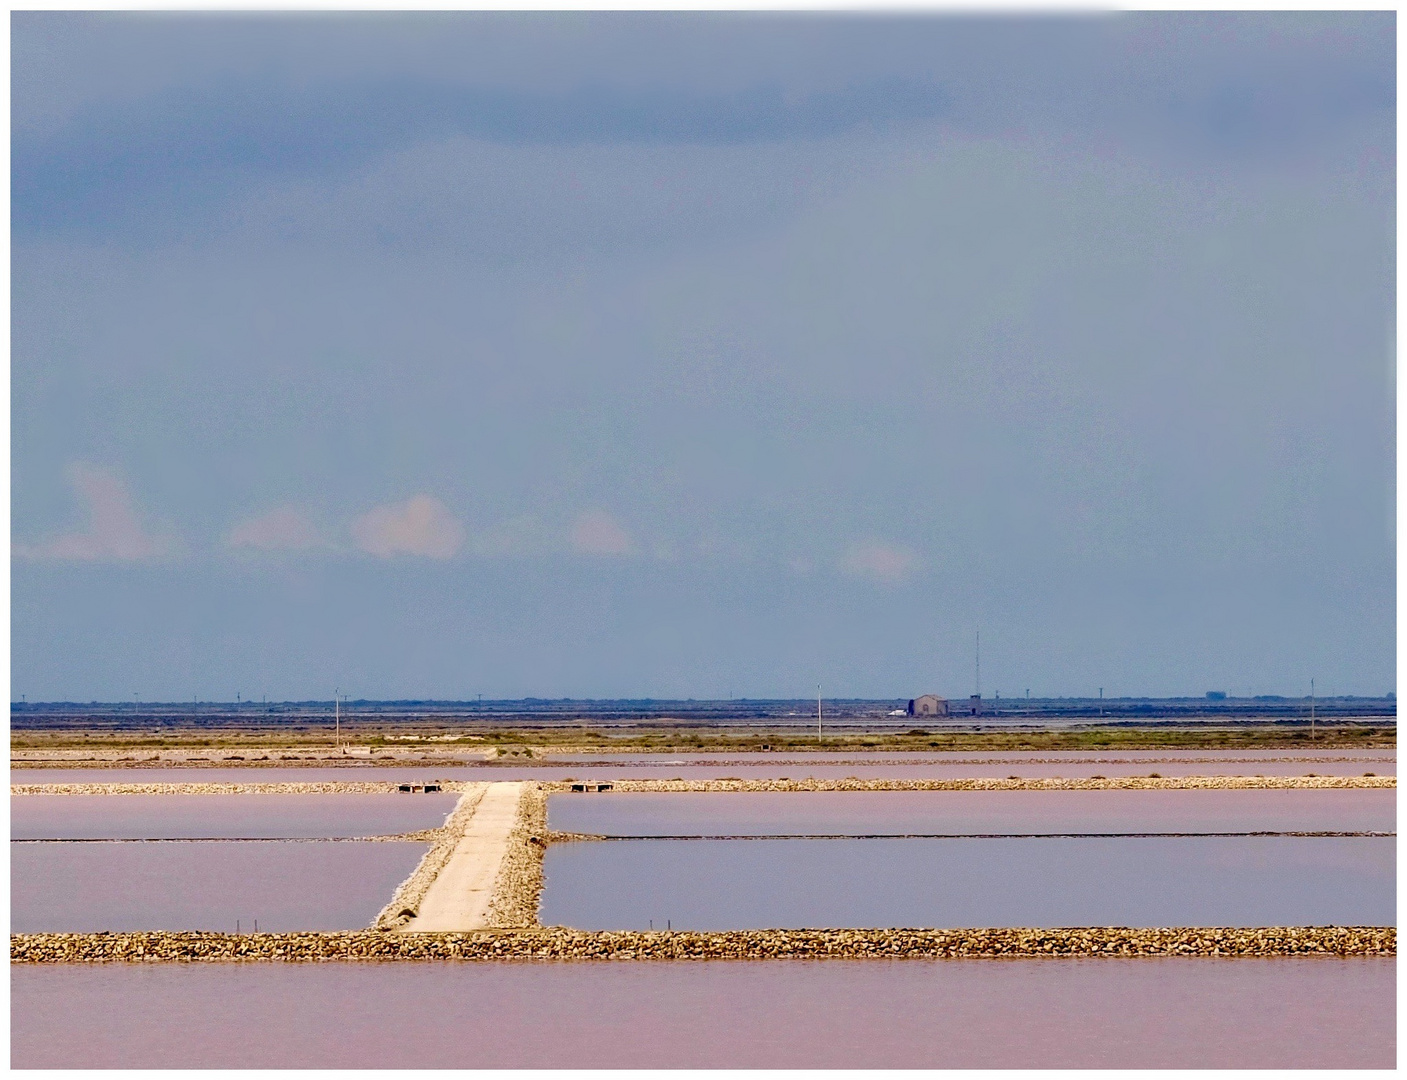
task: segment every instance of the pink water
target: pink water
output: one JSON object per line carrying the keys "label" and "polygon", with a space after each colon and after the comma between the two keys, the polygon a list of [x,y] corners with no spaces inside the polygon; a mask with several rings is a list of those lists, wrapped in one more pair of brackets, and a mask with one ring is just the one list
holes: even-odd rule
{"label": "pink water", "polygon": [[1395,838],[1205,837],[1184,838],[634,840],[555,844],[545,854],[542,922],[585,929],[645,929],[649,926],[704,930],[827,927],[1392,925],[1395,921]]}
{"label": "pink water", "polygon": [[390,1068],[865,1068],[1392,1068],[1395,1064],[1395,963],[1392,959],[1294,960],[1143,959],[1006,961],[784,961],[741,963],[466,963],[12,966],[11,1059],[14,1068]]}
{"label": "pink water", "polygon": [[11,839],[207,838],[349,837],[391,834],[439,827],[459,797],[449,793],[370,795],[348,794],[308,795],[117,795],[11,796]]}
{"label": "pink water", "polygon": [[397,885],[409,876],[427,847],[423,843],[349,842],[44,843],[11,845],[11,932],[71,931],[82,932],[156,929],[235,931],[237,921],[248,930],[257,918],[261,930],[328,930],[366,927],[390,899]]}
{"label": "pink water", "polygon": [[1165,775],[1359,775],[1370,771],[1380,775],[1396,775],[1394,750],[1357,752],[1193,751],[1046,752],[987,754],[890,753],[698,755],[560,755],[535,764],[446,766],[242,767],[11,769],[11,783],[274,782],[373,780],[399,783],[441,779],[488,780],[599,778],[719,777],[926,778],[1144,775],[1153,770]]}
{"label": "pink water", "polygon": [[1333,831],[1395,831],[1395,790],[1315,790],[1280,791],[1196,790],[1180,791],[699,793],[605,793],[552,795],[549,799],[549,825],[558,830],[614,835],[714,835],[927,833],[934,834],[993,833]]}

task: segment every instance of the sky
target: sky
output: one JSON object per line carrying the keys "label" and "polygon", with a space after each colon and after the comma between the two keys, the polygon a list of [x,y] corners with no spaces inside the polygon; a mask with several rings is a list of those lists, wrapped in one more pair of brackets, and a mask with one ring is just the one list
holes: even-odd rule
{"label": "sky", "polygon": [[1040,16],[499,13],[266,14],[12,13],[12,699],[69,700],[554,697],[673,698],[966,696],[979,688],[985,696],[1307,694],[1381,694],[1395,689],[1395,14],[1157,13]]}

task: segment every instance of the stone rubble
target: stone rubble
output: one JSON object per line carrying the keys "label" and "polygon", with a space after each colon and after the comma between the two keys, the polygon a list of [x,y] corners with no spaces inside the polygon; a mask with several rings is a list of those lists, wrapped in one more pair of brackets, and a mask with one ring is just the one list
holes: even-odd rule
{"label": "stone rubble", "polygon": [[497,928],[522,928],[538,926],[538,916],[543,885],[543,856],[550,839],[546,824],[547,798],[539,783],[524,784],[520,797],[515,825],[509,837],[509,847],[500,868],[488,910],[488,925]]}
{"label": "stone rubble", "polygon": [[[750,779],[729,778],[709,779],[623,779],[614,781],[615,792],[812,792],[835,791],[1043,791],[1249,789],[1260,790],[1306,789],[1396,788],[1396,777],[1306,776],[1225,776],[1047,778],[877,779],[844,778]],[[570,782],[554,781],[542,784],[547,793],[569,793]]]}
{"label": "stone rubble", "polygon": [[[399,783],[363,781],[357,782],[326,781],[322,782],[214,782],[11,784],[11,795],[220,795],[243,794],[387,794],[399,792]],[[439,781],[443,792],[463,792],[476,786],[470,782]]]}
{"label": "stone rubble", "polygon": [[[707,792],[920,791],[1091,790],[1295,789],[1396,788],[1396,776],[1226,776],[1046,778],[861,779],[855,778],[742,779],[623,779],[612,781],[615,792]],[[11,795],[103,795],[126,794],[160,795],[227,794],[374,794],[397,792],[398,784],[377,782],[181,783],[147,783],[11,784]],[[540,785],[546,793],[569,792],[570,781],[545,781]],[[445,792],[463,792],[475,787],[474,782],[440,781]]]}
{"label": "stone rubble", "polygon": [[537,930],[508,930],[445,934],[400,934],[377,931],[235,934],[207,932],[161,932],[10,935],[11,963],[166,962],[175,961],[498,960],[605,960],[930,959],[1065,957],[1187,957],[1395,956],[1396,929],[1389,927],[1146,928],[1094,927],[1046,929],[837,929],[694,932],[581,931],[555,927]]}

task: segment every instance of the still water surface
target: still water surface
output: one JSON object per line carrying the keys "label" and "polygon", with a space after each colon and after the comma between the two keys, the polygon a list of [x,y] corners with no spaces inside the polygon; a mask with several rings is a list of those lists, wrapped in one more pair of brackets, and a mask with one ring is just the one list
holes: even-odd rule
{"label": "still water surface", "polygon": [[642,793],[559,794],[549,797],[549,825],[556,830],[595,834],[675,836],[696,835],[814,835],[1114,832],[1395,831],[1395,790],[1303,790],[1275,791],[1199,790],[1178,791],[962,792]]}
{"label": "still water surface", "polygon": [[596,841],[552,845],[546,853],[542,922],[585,929],[643,929],[649,926],[704,930],[819,927],[1149,926],[1392,925],[1395,921],[1395,838],[1193,837],[1189,838],[673,840]]}
{"label": "still water surface", "polygon": [[1167,1068],[1391,1068],[1395,1063],[1395,965],[1392,959],[1192,959],[948,961],[811,961],[651,963],[387,963],[14,966],[11,970],[11,1061],[13,1067],[635,1068],[640,1067]]}
{"label": "still water surface", "polygon": [[236,921],[247,930],[257,918],[260,930],[277,931],[353,929],[367,926],[417,864],[427,846],[414,842],[264,842],[44,843],[11,845],[11,932],[163,930],[236,930]]}
{"label": "still water surface", "polygon": [[143,795],[11,796],[11,839],[101,839],[351,837],[399,833],[439,827],[460,796],[443,793],[396,795],[333,794]]}
{"label": "still water surface", "polygon": [[1001,754],[832,753],[652,755],[554,755],[535,763],[432,766],[364,765],[336,767],[203,767],[11,769],[11,783],[274,782],[372,780],[398,783],[442,779],[467,780],[559,780],[571,778],[712,778],[731,776],[750,778],[904,778],[1025,777],[1069,777],[1146,775],[1153,770],[1165,776],[1196,775],[1363,775],[1396,775],[1395,751],[1352,752],[1198,751],[1041,752]]}

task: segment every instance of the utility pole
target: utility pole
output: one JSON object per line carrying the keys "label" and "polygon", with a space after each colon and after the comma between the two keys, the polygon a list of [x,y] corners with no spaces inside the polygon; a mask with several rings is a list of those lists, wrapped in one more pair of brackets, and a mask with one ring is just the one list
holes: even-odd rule
{"label": "utility pole", "polygon": [[818,683],[818,742],[822,741],[822,708],[821,687]]}
{"label": "utility pole", "polygon": [[1315,737],[1315,680],[1311,677],[1311,694],[1310,698],[1311,708],[1311,742]]}
{"label": "utility pole", "polygon": [[335,744],[340,751],[340,688],[335,689]]}
{"label": "utility pole", "polygon": [[976,631],[975,672],[975,690],[976,696],[980,699],[981,695],[980,678],[980,626]]}

